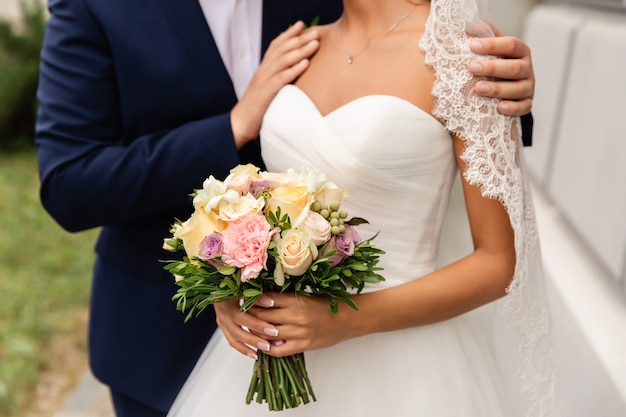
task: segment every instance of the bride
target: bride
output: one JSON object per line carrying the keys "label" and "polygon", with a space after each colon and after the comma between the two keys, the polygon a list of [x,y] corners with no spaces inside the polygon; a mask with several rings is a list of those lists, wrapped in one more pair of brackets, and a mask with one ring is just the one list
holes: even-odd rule
{"label": "bride", "polygon": [[[215,333],[171,409],[169,416],[268,416],[267,405],[245,405],[244,398],[256,352],[251,345],[279,357],[305,351],[309,373],[318,401],[282,412],[287,416],[555,417],[560,416],[550,318],[543,287],[539,247],[532,203],[522,170],[519,119],[497,113],[497,100],[476,97],[473,86],[476,81],[465,69],[473,56],[468,49],[468,33],[487,28],[477,21],[474,0],[344,0],[344,15],[335,23],[320,27],[320,46],[307,71],[292,85],[283,86],[265,114],[261,134],[263,158],[269,171],[283,171],[304,165],[321,169],[331,180],[351,194],[344,204],[351,214],[366,218],[371,222],[358,228],[365,237],[380,231],[375,244],[386,251],[380,262],[387,282],[371,286],[354,298],[359,311],[341,305],[337,316],[332,316],[325,300],[272,293],[247,314],[235,316],[236,302],[216,305],[221,332]],[[474,247],[471,254],[443,268],[435,268],[442,224],[456,170],[463,172],[462,183]]]}

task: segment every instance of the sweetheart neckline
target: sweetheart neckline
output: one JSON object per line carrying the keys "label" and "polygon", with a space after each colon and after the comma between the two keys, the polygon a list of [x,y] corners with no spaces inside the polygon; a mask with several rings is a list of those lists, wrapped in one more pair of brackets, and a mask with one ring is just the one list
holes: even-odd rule
{"label": "sweetheart neckline", "polygon": [[444,125],[431,114],[420,107],[409,101],[400,97],[388,94],[368,94],[357,97],[344,103],[325,114],[321,112],[315,103],[306,92],[295,84],[287,84],[281,88],[293,87],[293,89],[301,94],[311,105],[322,119],[326,119],[345,108],[366,99],[375,98],[389,98],[394,99],[401,103],[407,105],[415,111],[426,117],[444,128]]}

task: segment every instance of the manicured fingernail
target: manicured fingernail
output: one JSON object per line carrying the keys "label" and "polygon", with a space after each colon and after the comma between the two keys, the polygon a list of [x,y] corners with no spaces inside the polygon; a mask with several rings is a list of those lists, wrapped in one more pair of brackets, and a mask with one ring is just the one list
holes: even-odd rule
{"label": "manicured fingernail", "polygon": [[470,45],[471,49],[475,52],[480,51],[482,48],[482,43],[478,41],[472,41]]}
{"label": "manicured fingernail", "polygon": [[274,306],[274,300],[268,296],[264,294],[263,294],[258,301],[258,304],[262,306],[262,307],[266,307],[269,308]]}
{"label": "manicured fingernail", "polygon": [[250,352],[249,351],[246,355],[251,358],[255,360],[258,360],[258,355],[254,353]]}
{"label": "manicured fingernail", "polygon": [[286,343],[286,341],[281,339],[277,340],[273,340],[272,339],[271,344],[275,346],[279,346]]}
{"label": "manicured fingernail", "polygon": [[509,104],[507,103],[502,102],[499,104],[499,108],[501,112],[505,112],[509,110],[510,108]]}
{"label": "manicured fingernail", "polygon": [[474,62],[470,64],[470,71],[474,73],[478,73],[482,72],[483,68],[482,64],[478,63],[479,62]]}
{"label": "manicured fingernail", "polygon": [[277,329],[273,327],[265,327],[264,329],[264,333],[269,336],[275,337],[278,336],[278,329]]}
{"label": "manicured fingernail", "polygon": [[480,84],[478,88],[479,88],[479,92],[484,93],[490,92],[489,91],[489,87],[488,85],[483,83],[484,84]]}
{"label": "manicured fingernail", "polygon": [[257,342],[257,348],[263,351],[268,352],[270,351],[270,344],[266,342]]}

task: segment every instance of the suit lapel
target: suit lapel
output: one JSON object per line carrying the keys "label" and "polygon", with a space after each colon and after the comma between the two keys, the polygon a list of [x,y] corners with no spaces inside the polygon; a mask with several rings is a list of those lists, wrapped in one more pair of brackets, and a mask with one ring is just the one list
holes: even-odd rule
{"label": "suit lapel", "polygon": [[297,1],[293,0],[263,0],[263,7],[262,41],[262,51],[265,52],[272,40],[296,21],[297,9]]}
{"label": "suit lapel", "polygon": [[164,13],[170,21],[184,48],[188,50],[193,61],[205,77],[213,79],[210,84],[224,86],[224,82],[231,88],[233,100],[235,100],[235,94],[230,77],[223,62],[198,0],[160,0]]}
{"label": "suit lapel", "polygon": [[315,18],[319,18],[319,23],[324,24],[332,22],[340,17],[342,10],[342,2],[339,0],[263,0],[263,21],[262,44],[262,51],[265,51],[273,39],[286,29],[298,19],[302,19],[306,24],[310,24]]}

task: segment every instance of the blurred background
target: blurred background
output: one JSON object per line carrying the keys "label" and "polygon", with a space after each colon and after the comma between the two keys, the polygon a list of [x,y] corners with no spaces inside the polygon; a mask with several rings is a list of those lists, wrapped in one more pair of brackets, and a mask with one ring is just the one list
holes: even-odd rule
{"label": "blurred background", "polygon": [[[561,359],[563,399],[566,417],[626,417],[626,132],[621,122],[626,118],[626,0],[491,0],[488,18],[505,33],[521,37],[531,46],[537,82],[533,110],[535,121],[533,146],[523,151],[533,184],[543,255]],[[43,0],[0,0],[0,417],[112,417],[105,390],[88,373],[86,354],[86,327],[93,248],[97,230],[68,235],[49,218],[39,204],[36,161],[32,139],[39,54],[46,16]],[[466,243],[444,247],[444,256],[453,257]],[[449,222],[447,231],[467,226]],[[454,210],[463,208],[458,198],[452,200]]]}
{"label": "blurred background", "polygon": [[535,198],[542,250],[555,319],[558,345],[561,354],[562,384],[566,417],[626,417],[626,131],[621,123],[626,117],[626,0],[492,1],[492,20],[502,27],[504,32],[518,34],[531,46],[537,82],[533,110],[535,121],[533,146],[524,153],[535,187]]}

